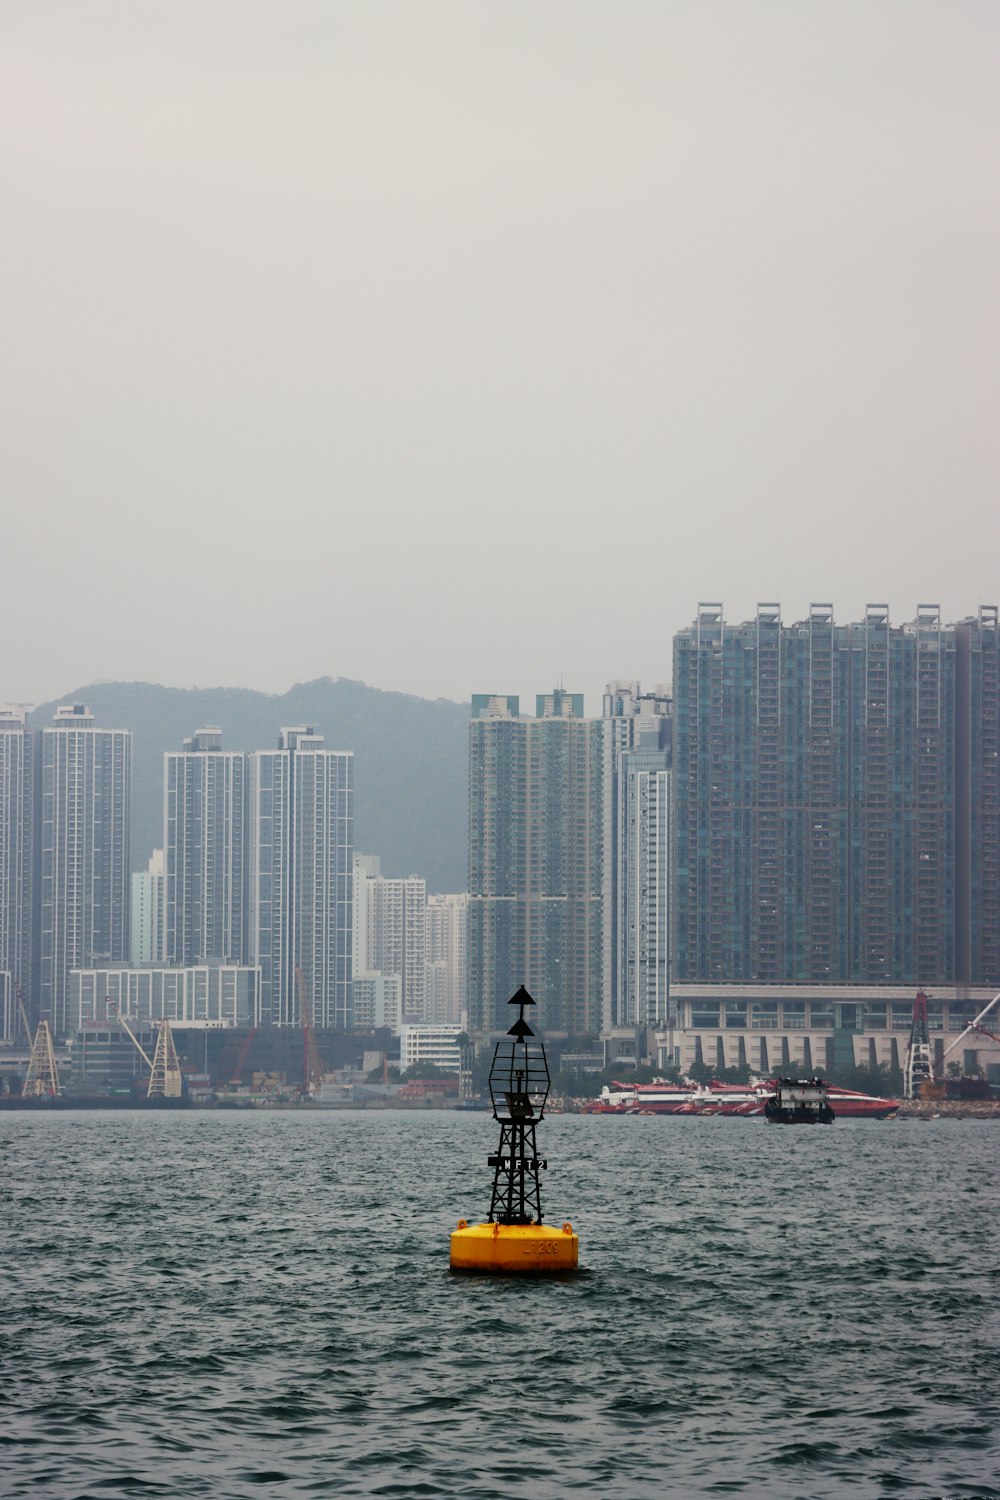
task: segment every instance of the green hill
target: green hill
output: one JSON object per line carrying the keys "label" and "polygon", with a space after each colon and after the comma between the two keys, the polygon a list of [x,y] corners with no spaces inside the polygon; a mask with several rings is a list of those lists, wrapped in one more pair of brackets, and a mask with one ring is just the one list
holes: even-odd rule
{"label": "green hill", "polygon": [[[356,848],[381,856],[383,872],[390,875],[422,874],[431,892],[460,891],[466,888],[467,705],[380,691],[353,680],[326,678],[295,686],[281,696],[244,689],[178,689],[143,683],[109,683],[81,687],[57,701],[88,703],[102,728],[127,728],[133,732],[133,867],[142,870],[152,849],[162,844],[163,751],[181,749],[183,740],[204,724],[220,726],[225,749],[252,750],[276,746],[280,727],[312,723],[331,749],[354,751]],[[51,722],[56,703],[41,705],[30,716],[37,729]]]}

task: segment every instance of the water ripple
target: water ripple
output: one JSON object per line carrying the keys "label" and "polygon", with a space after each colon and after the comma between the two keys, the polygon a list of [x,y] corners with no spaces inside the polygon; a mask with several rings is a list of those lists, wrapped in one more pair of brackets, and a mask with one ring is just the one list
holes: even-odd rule
{"label": "water ripple", "polygon": [[7,1500],[107,1500],[111,1497],[419,1497],[644,1500],[666,1495],[934,1500],[1000,1495],[1000,1361],[996,1306],[995,1124],[839,1122],[831,1131],[775,1131],[758,1121],[555,1118],[545,1125],[549,1219],[573,1218],[587,1274],[568,1280],[518,1282],[457,1278],[447,1272],[447,1235],[457,1219],[484,1212],[490,1119],[439,1114],[76,1114],[7,1116],[0,1127],[4,1236],[0,1260],[0,1491]]}

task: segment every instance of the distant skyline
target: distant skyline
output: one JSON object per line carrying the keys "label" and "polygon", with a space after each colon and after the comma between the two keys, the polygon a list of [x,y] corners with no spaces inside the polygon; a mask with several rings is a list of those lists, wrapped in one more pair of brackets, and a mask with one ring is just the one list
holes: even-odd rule
{"label": "distant skyline", "polygon": [[[571,691],[584,693],[587,716],[600,716],[603,692],[609,681],[638,680],[646,692],[663,683],[672,687],[673,630],[667,642],[667,658],[662,672],[645,675],[625,669],[605,673],[599,680],[590,671],[585,680],[570,680],[559,671],[546,678],[537,672],[528,687],[519,689],[507,680],[486,683],[477,676],[466,695],[421,693],[412,687],[370,682],[365,685],[380,691],[429,698],[439,698],[458,703],[469,702],[475,692],[494,692],[519,696],[521,714],[534,714],[536,697],[560,685]],[[710,599],[707,595],[693,602],[687,617],[680,620],[677,630],[692,623],[699,603],[722,602],[727,625],[734,626],[753,618],[760,603],[779,603],[783,623],[789,625],[806,618],[810,604],[832,602],[837,624],[849,624],[862,619],[866,605],[888,603],[891,623],[896,626],[914,620],[918,603],[941,603],[929,597],[913,602],[908,608],[896,609],[885,599],[868,599],[849,612],[839,609],[836,601],[811,599],[800,608],[788,609],[782,600],[756,600],[743,611],[730,609],[725,600]],[[244,688],[280,697],[297,684],[317,679],[291,674],[286,681],[268,685],[251,682],[217,683],[158,682],[154,685],[189,689]],[[128,680],[153,683],[152,677],[128,679],[93,679],[90,683],[77,682],[60,693],[21,699],[0,698],[0,702],[28,708],[71,696],[76,690]],[[973,600],[950,611],[941,605],[941,622],[949,625],[977,612],[981,605],[1000,603],[1000,581],[992,599]],[[352,672],[321,673],[319,676],[364,681]]]}
{"label": "distant skyline", "polygon": [[987,0],[824,0],[805,8],[779,0],[548,1],[390,0],[214,0],[197,7],[115,0],[9,0],[0,10],[0,224],[6,263],[1,371],[4,577],[0,701],[39,703],[103,679],[283,690],[321,676],[356,678],[381,689],[463,701],[480,691],[519,693],[525,706],[561,679],[597,714],[607,678],[670,681],[672,638],[703,600],[721,601],[733,622],[776,599],[787,622],[828,600],[842,622],[885,600],[897,624],[934,601],[948,621],[1000,599],[1000,445],[994,411],[1000,382],[999,10]]}

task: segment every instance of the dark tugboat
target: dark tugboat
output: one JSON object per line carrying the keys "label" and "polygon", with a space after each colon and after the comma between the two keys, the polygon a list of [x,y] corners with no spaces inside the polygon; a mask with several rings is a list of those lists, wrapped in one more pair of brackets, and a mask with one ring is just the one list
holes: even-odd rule
{"label": "dark tugboat", "polygon": [[764,1113],[767,1120],[772,1123],[807,1124],[832,1124],[835,1116],[829,1101],[826,1085],[817,1077],[807,1079],[780,1078],[776,1080],[775,1094],[766,1101]]}
{"label": "dark tugboat", "polygon": [[568,1222],[557,1229],[543,1224],[538,1171],[547,1165],[537,1154],[536,1125],[542,1120],[551,1082],[544,1046],[525,1018],[525,1008],[536,1004],[523,985],[508,1003],[519,1007],[518,1017],[496,1047],[488,1081],[494,1118],[500,1125],[499,1151],[487,1159],[495,1172],[488,1221],[472,1225],[461,1219],[450,1240],[450,1262],[452,1270],[511,1273],[566,1272],[578,1268],[578,1238]]}

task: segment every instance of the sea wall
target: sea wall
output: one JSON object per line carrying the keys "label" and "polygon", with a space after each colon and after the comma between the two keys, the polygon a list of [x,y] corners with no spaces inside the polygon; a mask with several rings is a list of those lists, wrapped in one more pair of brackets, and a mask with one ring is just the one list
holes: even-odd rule
{"label": "sea wall", "polygon": [[983,1100],[952,1101],[944,1100],[920,1100],[902,1101],[898,1111],[898,1118],[949,1119],[993,1119],[1000,1120],[1000,1100]]}

